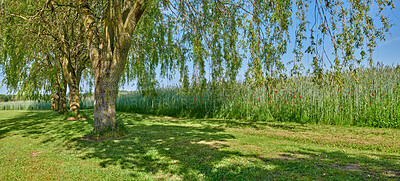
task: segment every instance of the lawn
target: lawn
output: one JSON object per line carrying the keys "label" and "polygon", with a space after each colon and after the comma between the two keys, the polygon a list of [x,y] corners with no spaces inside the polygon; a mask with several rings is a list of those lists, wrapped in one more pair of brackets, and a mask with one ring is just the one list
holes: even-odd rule
{"label": "lawn", "polygon": [[0,180],[170,180],[400,180],[400,129],[369,128],[273,122],[254,122],[226,119],[188,119],[119,112],[117,117],[123,121],[128,131],[128,136],[103,142],[92,142],[85,139],[93,129],[92,110],[83,110],[83,114],[89,119],[82,121],[65,120],[66,116],[50,111],[9,110],[0,112]]}

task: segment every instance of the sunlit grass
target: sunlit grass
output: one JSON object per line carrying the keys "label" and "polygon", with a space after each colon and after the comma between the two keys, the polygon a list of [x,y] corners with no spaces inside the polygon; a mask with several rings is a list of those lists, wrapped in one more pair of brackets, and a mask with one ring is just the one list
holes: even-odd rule
{"label": "sunlit grass", "polygon": [[258,121],[249,122],[245,120],[227,119],[191,119],[155,116],[143,114],[119,112],[117,117],[124,122],[128,132],[127,136],[103,142],[92,142],[81,139],[91,133],[93,127],[92,110],[84,110],[82,114],[89,119],[82,121],[66,121],[66,116],[49,111],[0,111],[0,176],[0,180],[166,180],[332,180],[400,180],[400,131],[395,129],[349,127]]}

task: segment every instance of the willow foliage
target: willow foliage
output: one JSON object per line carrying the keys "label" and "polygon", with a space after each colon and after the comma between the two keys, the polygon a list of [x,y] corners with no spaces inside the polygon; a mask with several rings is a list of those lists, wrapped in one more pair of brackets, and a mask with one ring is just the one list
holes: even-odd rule
{"label": "willow foliage", "polygon": [[[153,94],[151,90],[157,86],[157,73],[160,68],[160,76],[171,79],[178,72],[184,91],[202,92],[209,83],[215,88],[235,82],[242,67],[247,67],[246,74],[246,82],[256,86],[266,86],[276,78],[287,76],[286,70],[289,66],[291,75],[295,76],[305,72],[305,66],[301,59],[307,53],[313,57],[311,67],[315,82],[319,82],[326,67],[338,73],[338,79],[341,71],[346,69],[353,71],[365,60],[372,64],[372,54],[378,40],[382,40],[392,25],[382,11],[395,7],[392,0],[292,0],[190,0],[153,0],[148,3],[145,11],[135,31],[129,58],[121,84],[137,79],[137,86],[147,94]],[[99,21],[106,21],[108,5],[107,1],[93,0],[89,3]],[[2,64],[8,66],[24,67],[11,64],[22,62],[4,61],[6,56],[11,59],[24,59],[24,57],[11,57],[9,53],[2,53]],[[17,40],[2,36],[1,47],[18,45]],[[287,51],[291,51],[295,54],[288,67],[281,58]],[[52,0],[59,4],[71,7],[76,7],[76,2],[71,0]],[[29,11],[33,15],[39,9],[24,8],[20,7],[14,11]],[[295,46],[292,51],[288,50],[288,45],[292,40]],[[294,26],[295,30],[294,38],[290,36],[290,32]],[[327,46],[333,46],[333,51],[327,51]],[[25,51],[17,48],[13,51]],[[41,0],[39,4],[49,1]],[[9,85],[13,82],[4,82]],[[15,56],[22,54],[14,53]]]}
{"label": "willow foliage", "polygon": [[86,49],[84,35],[84,31],[81,17],[73,7],[59,5],[65,1],[2,1],[0,21],[0,38],[3,43],[1,51],[2,59],[1,66],[5,77],[3,81],[7,86],[10,92],[16,92],[21,96],[31,99],[42,99],[41,95],[51,92],[53,94],[60,81],[63,73],[62,68],[62,56],[71,59],[69,69],[80,76],[81,72],[87,67],[88,62],[85,58],[86,54]]}
{"label": "willow foliage", "polygon": [[[302,57],[308,53],[313,57],[311,67],[315,82],[319,83],[325,68],[337,72],[339,81],[342,70],[356,70],[365,60],[372,65],[372,54],[378,40],[383,40],[391,25],[387,17],[382,14],[385,9],[395,8],[391,0],[378,1],[362,0],[353,1],[333,0],[316,1],[302,0],[291,1],[287,0],[278,1],[254,0],[240,0],[194,1],[186,0],[174,1],[167,0],[163,1],[153,1],[149,4],[135,33],[139,40],[134,42],[129,64],[126,70],[126,80],[137,78],[139,87],[147,91],[157,85],[156,72],[160,67],[162,77],[171,78],[177,70],[180,76],[180,81],[185,91],[201,92],[209,82],[216,89],[222,85],[229,85],[237,80],[239,71],[243,66],[248,67],[246,71],[246,82],[250,83],[255,86],[267,86],[276,78],[287,76],[287,68],[290,67],[290,76],[297,76],[306,72]],[[282,57],[288,51],[292,51],[295,56],[286,66]],[[292,40],[295,46],[292,50],[288,50],[288,45]],[[295,28],[294,38],[289,35],[293,28]],[[334,49],[328,52],[330,46]]]}
{"label": "willow foliage", "polygon": [[[37,15],[36,5],[44,5],[40,3],[36,4],[32,1],[27,1],[25,7],[17,6],[18,2],[14,1],[1,3],[0,20],[0,44],[1,42],[0,63],[2,72],[5,76],[2,83],[6,84],[9,91],[16,92],[21,89],[25,89],[25,94],[29,94],[32,99],[38,99],[41,95],[42,85],[49,88],[49,84],[43,79],[42,75],[49,71],[46,68],[33,63],[30,61],[35,57],[40,56],[37,52],[29,53],[31,49],[37,49],[37,42],[31,41],[32,39],[36,39],[37,34],[31,34],[26,32],[34,32],[37,28],[29,24],[24,23],[25,19],[18,17],[21,14],[25,14],[29,18]],[[33,72],[38,70],[37,74],[29,74]]]}

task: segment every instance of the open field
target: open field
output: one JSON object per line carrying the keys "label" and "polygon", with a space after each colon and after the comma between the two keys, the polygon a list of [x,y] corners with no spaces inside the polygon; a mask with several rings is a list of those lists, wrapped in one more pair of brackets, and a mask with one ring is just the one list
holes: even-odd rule
{"label": "open field", "polygon": [[295,123],[261,122],[242,121],[231,119],[192,119],[152,116],[141,114],[118,112],[118,118],[122,120],[129,133],[125,137],[102,142],[92,142],[84,139],[93,130],[92,110],[83,110],[83,114],[89,119],[82,121],[65,121],[66,116],[50,111],[0,111],[0,180],[170,180],[400,180],[400,130],[393,129],[316,125],[306,125]]}

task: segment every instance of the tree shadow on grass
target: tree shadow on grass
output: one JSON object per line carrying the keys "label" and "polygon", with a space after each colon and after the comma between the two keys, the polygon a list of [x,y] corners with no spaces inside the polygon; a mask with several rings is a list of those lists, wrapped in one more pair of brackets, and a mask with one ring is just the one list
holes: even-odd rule
{"label": "tree shadow on grass", "polygon": [[[92,130],[93,119],[89,109],[86,121],[65,121],[63,116],[50,112],[30,112],[22,114],[17,117],[0,121],[0,140],[11,134],[16,134],[28,137],[41,139],[41,143],[58,143],[62,146],[70,145],[70,149],[77,150],[80,154],[81,159],[98,159],[100,167],[114,166],[130,171],[132,179],[145,178],[143,175],[156,179],[164,180],[176,178],[186,180],[295,180],[303,179],[308,180],[339,180],[400,179],[399,162],[400,158],[398,154],[375,153],[357,154],[319,149],[302,148],[294,144],[295,151],[286,151],[278,155],[252,154],[246,154],[247,150],[243,150],[232,145],[231,140],[234,136],[225,132],[225,125],[214,125],[210,123],[198,124],[188,121],[186,125],[184,120],[175,121],[171,120],[166,121],[154,120],[149,116],[131,114],[119,116],[124,121],[129,132],[129,136],[98,143],[76,139],[89,134]],[[247,125],[232,123],[238,128],[246,128]]]}
{"label": "tree shadow on grass", "polygon": [[280,122],[274,121],[254,121],[235,119],[189,119],[171,118],[173,119],[168,121],[170,122],[181,123],[198,123],[206,125],[214,125],[218,127],[231,128],[252,128],[260,130],[260,129],[271,128],[294,131],[295,132],[299,132],[308,131],[312,129],[305,124],[295,123]]}
{"label": "tree shadow on grass", "polygon": [[83,154],[82,159],[97,158],[101,159],[100,166],[105,167],[112,165],[116,165],[124,169],[136,170],[131,175],[138,178],[140,173],[154,175],[158,177],[166,177],[161,179],[168,179],[172,174],[185,180],[194,180],[203,179],[213,174],[215,165],[224,159],[235,155],[240,156],[241,154],[236,151],[219,150],[228,146],[224,142],[228,139],[234,139],[232,135],[224,133],[224,129],[220,128],[199,127],[174,125],[165,124],[143,123],[140,117],[131,117],[123,121],[128,123],[129,136],[114,140],[98,143],[83,141],[78,141],[76,149],[81,150]]}
{"label": "tree shadow on grass", "polygon": [[54,142],[66,143],[71,142],[73,138],[77,137],[81,134],[85,134],[89,133],[92,129],[92,122],[88,121],[72,120],[65,120],[66,115],[60,115],[59,113],[50,111],[24,111],[12,118],[8,119],[4,119],[0,120],[0,140],[10,135],[20,135],[24,137],[28,137],[36,139],[42,139],[41,143]]}
{"label": "tree shadow on grass", "polygon": [[372,154],[376,158],[371,158],[371,154],[351,154],[339,151],[328,151],[321,149],[300,148],[298,151],[290,151],[280,154],[280,158],[269,158],[258,155],[248,155],[246,157],[258,159],[267,164],[275,165],[277,169],[271,171],[267,179],[279,179],[279,175],[284,175],[297,180],[366,180],[400,180],[400,171],[399,163],[397,162],[398,156],[394,156],[388,160],[387,155],[381,154]]}
{"label": "tree shadow on grass", "polygon": [[224,127],[205,125],[185,126],[182,122],[153,121],[150,117],[132,116],[123,118],[130,132],[129,136],[100,143],[81,141],[74,147],[82,152],[81,159],[88,159],[95,158],[100,159],[100,167],[117,166],[123,169],[132,170],[131,177],[138,179],[142,175],[146,175],[163,180],[174,178],[186,180],[293,180],[303,179],[310,180],[350,180],[387,179],[400,179],[400,171],[396,168],[400,165],[393,160],[398,160],[398,155],[387,156],[387,154],[375,155],[377,158],[370,158],[371,154],[367,155],[354,155],[348,153],[322,150],[315,150],[307,148],[300,148],[296,151],[288,151],[276,157],[272,156],[245,154],[246,150],[233,149],[229,139],[235,139],[234,135],[225,133]]}
{"label": "tree shadow on grass", "polygon": [[43,113],[39,113],[31,111],[20,111],[22,112],[17,115],[7,119],[1,119],[0,122],[0,139],[2,139],[6,137],[10,132],[18,132],[18,134],[22,134],[32,130],[36,130],[38,129],[34,129],[39,125],[44,123],[48,120],[52,118],[52,116],[50,115],[44,115]]}

